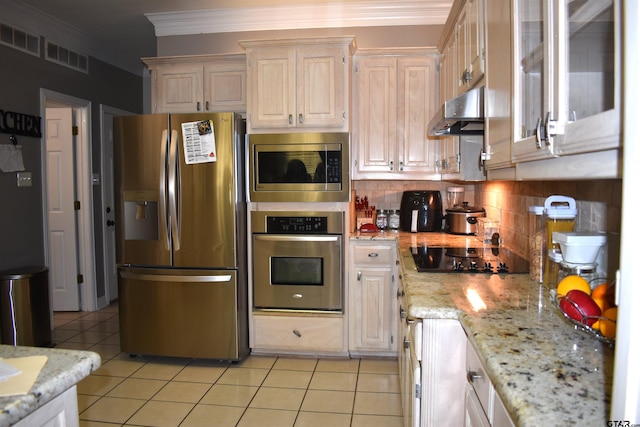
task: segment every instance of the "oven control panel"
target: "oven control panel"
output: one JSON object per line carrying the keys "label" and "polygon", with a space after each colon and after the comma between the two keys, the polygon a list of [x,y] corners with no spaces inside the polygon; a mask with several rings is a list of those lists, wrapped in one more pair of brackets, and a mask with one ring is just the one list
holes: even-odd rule
{"label": "oven control panel", "polygon": [[327,234],[328,230],[327,217],[317,216],[267,216],[266,219],[267,233],[272,234]]}
{"label": "oven control panel", "polygon": [[263,234],[283,234],[340,235],[344,235],[343,224],[344,224],[343,217],[344,213],[340,211],[251,211],[251,232]]}

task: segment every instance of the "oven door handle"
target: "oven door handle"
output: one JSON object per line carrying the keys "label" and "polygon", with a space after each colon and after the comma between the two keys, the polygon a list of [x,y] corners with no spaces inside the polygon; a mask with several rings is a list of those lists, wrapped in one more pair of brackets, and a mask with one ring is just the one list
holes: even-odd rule
{"label": "oven door handle", "polygon": [[254,240],[259,241],[282,242],[337,242],[341,241],[342,236],[338,235],[319,236],[303,235],[276,235],[254,234]]}

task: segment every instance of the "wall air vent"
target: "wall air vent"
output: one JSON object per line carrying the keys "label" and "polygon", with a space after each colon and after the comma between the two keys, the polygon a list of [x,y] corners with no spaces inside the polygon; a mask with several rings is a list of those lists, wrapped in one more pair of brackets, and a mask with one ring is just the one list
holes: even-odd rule
{"label": "wall air vent", "polygon": [[35,56],[40,57],[40,38],[37,36],[3,23],[0,23],[0,44],[2,44]]}
{"label": "wall air vent", "polygon": [[48,41],[46,43],[46,50],[45,59],[52,62],[65,66],[84,73],[88,75],[88,56],[71,50]]}

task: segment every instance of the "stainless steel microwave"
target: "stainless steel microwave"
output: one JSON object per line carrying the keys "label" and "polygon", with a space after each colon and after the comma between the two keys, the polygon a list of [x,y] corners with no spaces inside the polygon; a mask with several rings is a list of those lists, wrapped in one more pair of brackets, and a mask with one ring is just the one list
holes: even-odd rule
{"label": "stainless steel microwave", "polygon": [[349,200],[350,190],[349,167],[350,138],[349,133],[320,133],[254,134],[248,135],[249,155],[249,199],[253,202],[345,202]]}

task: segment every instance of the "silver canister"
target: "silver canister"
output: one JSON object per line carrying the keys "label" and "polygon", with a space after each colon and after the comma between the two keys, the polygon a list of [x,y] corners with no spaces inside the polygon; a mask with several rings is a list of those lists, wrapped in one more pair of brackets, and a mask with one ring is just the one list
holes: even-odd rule
{"label": "silver canister", "polygon": [[376,211],[376,224],[377,228],[382,230],[383,229],[387,228],[388,224],[388,219],[386,210],[380,209]]}
{"label": "silver canister", "polygon": [[399,229],[400,225],[400,212],[398,209],[394,209],[389,211],[388,218],[388,227],[391,229],[395,230]]}

